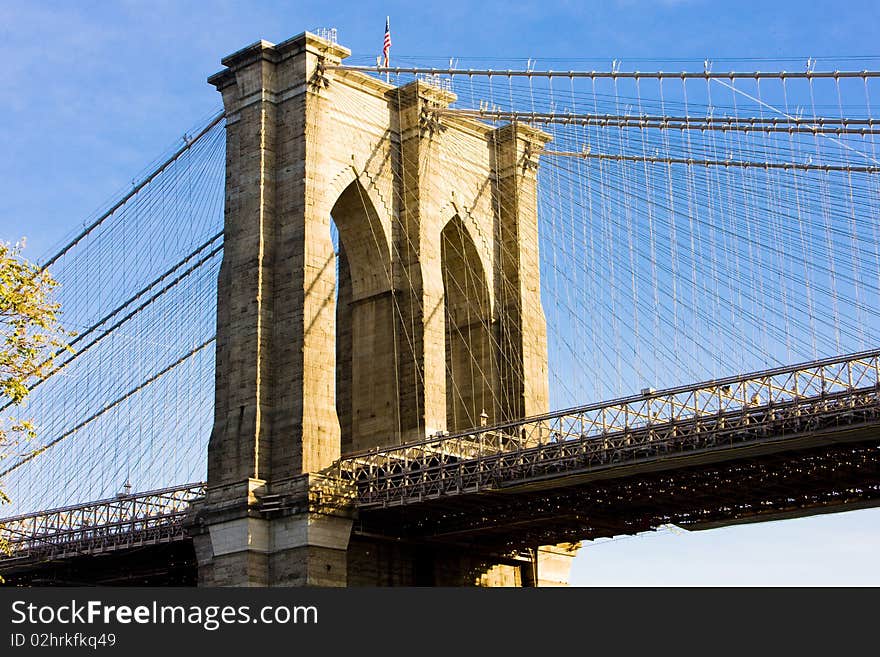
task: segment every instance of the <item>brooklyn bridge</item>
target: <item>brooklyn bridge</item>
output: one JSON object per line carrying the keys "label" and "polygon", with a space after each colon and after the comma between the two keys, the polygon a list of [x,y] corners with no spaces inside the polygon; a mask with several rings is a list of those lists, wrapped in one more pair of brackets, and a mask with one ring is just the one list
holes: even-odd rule
{"label": "brooklyn bridge", "polygon": [[301,34],[277,45],[261,40],[221,60],[224,68],[209,79],[222,96],[222,109],[195,128],[42,264],[59,280],[64,324],[77,333],[48,378],[33,381],[25,413],[38,419],[39,438],[0,461],[0,487],[12,498],[0,521],[0,573],[9,583],[34,585],[377,586],[381,585],[542,586],[566,584],[571,560],[583,541],[648,532],[667,525],[696,530],[876,506],[880,497],[880,177],[873,106],[880,70],[720,71],[708,61],[684,71],[570,70],[399,67],[346,63],[351,54],[327,31]]}

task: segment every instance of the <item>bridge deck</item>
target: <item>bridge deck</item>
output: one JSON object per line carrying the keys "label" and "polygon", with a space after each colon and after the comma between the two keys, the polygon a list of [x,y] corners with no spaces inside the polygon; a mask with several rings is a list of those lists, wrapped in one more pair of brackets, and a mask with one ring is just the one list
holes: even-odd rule
{"label": "bridge deck", "polygon": [[[596,404],[406,445],[347,456],[325,473],[353,488],[360,519],[355,531],[373,535],[424,540],[468,540],[513,549],[534,545],[644,531],[669,522],[695,528],[764,517],[822,512],[826,508],[872,505],[880,498],[880,354],[878,350]],[[203,483],[181,486],[0,520],[0,537],[9,542],[10,554],[0,562],[3,567],[187,540],[183,521],[189,502],[204,495]]]}
{"label": "bridge deck", "polygon": [[204,495],[204,483],[191,483],[183,485],[75,505],[39,512],[20,515],[0,520],[0,538],[5,542],[8,553],[0,562],[6,568],[15,566],[20,562],[63,559],[178,541],[186,537],[183,521],[190,502]]}
{"label": "bridge deck", "polygon": [[336,466],[337,477],[355,484],[358,504],[361,509],[420,503],[430,499],[515,487],[560,487],[586,480],[620,476],[659,468],[665,469],[804,448],[854,438],[853,430],[874,426],[880,419],[880,350],[692,385],[573,409],[516,422],[392,448],[383,448],[343,458]]}
{"label": "bridge deck", "polygon": [[395,536],[408,540],[469,543],[495,549],[515,550],[534,546],[639,533],[670,524],[693,530],[739,523],[800,516],[880,505],[880,434],[874,432],[871,440],[755,456],[699,465],[681,465],[662,470],[620,468],[603,479],[567,479],[556,487],[510,486],[450,497],[426,499],[420,503],[363,509],[356,530],[372,536]]}

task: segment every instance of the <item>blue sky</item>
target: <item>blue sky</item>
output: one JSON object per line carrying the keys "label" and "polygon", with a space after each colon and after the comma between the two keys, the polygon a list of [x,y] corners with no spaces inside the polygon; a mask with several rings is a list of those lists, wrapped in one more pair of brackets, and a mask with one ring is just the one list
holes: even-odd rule
{"label": "blue sky", "polygon": [[[673,59],[790,58],[794,69],[808,57],[831,58],[879,55],[875,3],[854,1],[846,4],[810,2],[702,2],[698,0],[579,2],[335,2],[0,2],[0,142],[0,240],[28,236],[30,256],[36,258],[49,252],[181,135],[219,107],[219,96],[204,80],[220,68],[219,58],[260,38],[278,42],[309,28],[338,27],[339,40],[364,62],[381,51],[385,15],[391,15],[393,63],[423,56],[471,58],[532,58],[552,69],[552,59],[584,59],[584,68],[606,68],[612,59],[641,63],[641,68],[674,68]],[[880,511],[864,511],[699,533],[667,532],[587,546],[575,563],[573,584],[880,584],[880,568],[873,557],[880,552]]]}

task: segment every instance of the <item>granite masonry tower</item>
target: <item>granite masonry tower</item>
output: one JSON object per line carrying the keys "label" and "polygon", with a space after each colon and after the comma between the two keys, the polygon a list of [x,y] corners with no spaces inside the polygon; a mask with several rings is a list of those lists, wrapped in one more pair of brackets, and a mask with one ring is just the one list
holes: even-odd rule
{"label": "granite masonry tower", "polygon": [[[197,506],[193,529],[202,585],[280,586],[539,584],[518,568],[462,546],[413,545],[359,534],[356,514],[339,485],[321,473],[344,454],[425,438],[436,433],[545,412],[548,404],[546,325],[540,299],[536,195],[537,155],[550,136],[524,125],[495,126],[437,112],[456,100],[452,91],[420,80],[398,87],[365,73],[337,68],[349,51],[306,32],[278,45],[260,41],[222,60],[226,68],[209,79],[221,93],[226,112],[227,150],[224,256],[219,278],[215,419],[209,446],[207,498]],[[564,580],[569,557],[547,547],[541,578]]]}

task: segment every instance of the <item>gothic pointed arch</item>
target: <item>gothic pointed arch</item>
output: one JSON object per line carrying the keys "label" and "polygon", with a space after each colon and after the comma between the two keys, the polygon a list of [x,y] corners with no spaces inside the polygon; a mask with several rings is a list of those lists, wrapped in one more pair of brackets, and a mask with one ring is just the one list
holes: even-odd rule
{"label": "gothic pointed arch", "polygon": [[331,217],[337,231],[336,366],[335,404],[340,424],[342,453],[346,453],[382,444],[393,434],[397,425],[397,393],[395,373],[387,364],[394,362],[395,336],[391,274],[391,257],[381,218],[369,194],[358,178],[354,178],[340,193],[330,211]]}
{"label": "gothic pointed arch", "polygon": [[489,285],[476,245],[459,214],[455,214],[445,225],[441,233],[441,264],[444,292],[446,364],[447,424],[449,430],[465,429],[496,418],[499,408],[497,350],[493,348],[493,327]]}

